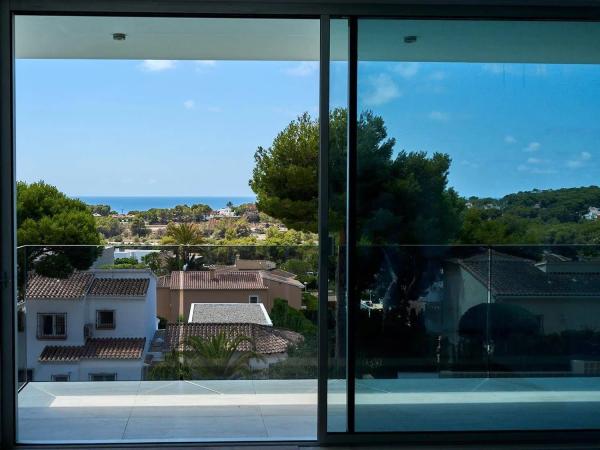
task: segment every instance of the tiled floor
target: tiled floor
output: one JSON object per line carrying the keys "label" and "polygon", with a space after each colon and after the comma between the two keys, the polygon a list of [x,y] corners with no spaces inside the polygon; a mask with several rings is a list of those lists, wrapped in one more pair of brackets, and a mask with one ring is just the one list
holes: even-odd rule
{"label": "tiled floor", "polygon": [[[232,381],[205,381],[30,383],[19,393],[19,439],[23,442],[72,442],[193,441],[312,440],[316,439],[317,413],[317,380],[236,380]],[[387,380],[357,380],[356,409],[356,426],[358,431],[500,430],[518,429],[571,428],[581,429],[600,428],[600,378],[544,378],[446,379],[430,376]],[[329,430],[344,431],[345,384],[338,380],[329,384]]]}

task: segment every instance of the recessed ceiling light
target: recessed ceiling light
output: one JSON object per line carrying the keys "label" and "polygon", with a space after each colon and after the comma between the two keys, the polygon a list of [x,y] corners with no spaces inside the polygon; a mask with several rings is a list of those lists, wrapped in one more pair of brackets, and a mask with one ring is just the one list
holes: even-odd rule
{"label": "recessed ceiling light", "polygon": [[127,35],[124,33],[113,33],[113,40],[118,41],[122,41],[126,40]]}
{"label": "recessed ceiling light", "polygon": [[417,40],[417,36],[411,35],[404,37],[404,42],[408,44],[411,44],[416,42]]}

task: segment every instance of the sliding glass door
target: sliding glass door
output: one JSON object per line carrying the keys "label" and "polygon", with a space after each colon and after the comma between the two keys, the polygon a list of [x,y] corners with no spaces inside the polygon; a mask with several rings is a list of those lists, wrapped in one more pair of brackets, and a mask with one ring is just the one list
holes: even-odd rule
{"label": "sliding glass door", "polygon": [[17,353],[19,388],[16,426],[18,442],[62,444],[95,443],[265,441],[313,441],[317,438],[318,198],[319,123],[319,19],[296,19],[35,15],[15,16],[15,57],[16,153],[19,278],[16,307],[18,316]]}
{"label": "sliding glass door", "polygon": [[529,430],[598,428],[600,407],[600,254],[599,189],[600,103],[600,26],[595,23],[358,19],[357,53],[358,57],[356,145],[348,164],[355,172],[354,198],[349,201],[348,220],[354,228],[353,275],[348,280],[352,356],[353,418],[355,432]]}

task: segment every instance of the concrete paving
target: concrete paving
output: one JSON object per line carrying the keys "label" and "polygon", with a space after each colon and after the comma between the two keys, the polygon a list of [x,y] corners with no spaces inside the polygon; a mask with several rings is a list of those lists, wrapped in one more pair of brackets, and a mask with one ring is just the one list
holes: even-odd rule
{"label": "concrete paving", "polygon": [[[19,393],[19,441],[29,443],[54,442],[115,442],[312,440],[316,439],[317,415],[317,380],[199,380],[189,381],[30,383]],[[545,378],[439,378],[432,376],[383,380],[357,380],[356,405],[356,425],[358,431],[429,431],[551,429],[581,429],[600,428],[600,378],[593,377]],[[332,380],[329,384],[329,431],[345,431],[345,384],[343,380]]]}

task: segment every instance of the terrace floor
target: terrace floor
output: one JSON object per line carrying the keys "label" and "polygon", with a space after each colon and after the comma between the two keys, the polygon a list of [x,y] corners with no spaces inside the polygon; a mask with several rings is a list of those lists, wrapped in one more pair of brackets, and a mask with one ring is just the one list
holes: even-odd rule
{"label": "terrace floor", "polygon": [[[316,439],[317,413],[317,380],[258,380],[202,381],[84,382],[36,382],[27,384],[19,394],[19,441],[28,443],[51,442],[98,442],[282,440],[312,440]],[[357,380],[356,426],[358,431],[502,430],[518,429],[581,429],[600,428],[600,377],[536,378],[438,378],[430,374],[425,376],[385,380]],[[329,430],[343,431],[344,417],[345,382],[336,379],[329,384]]]}

